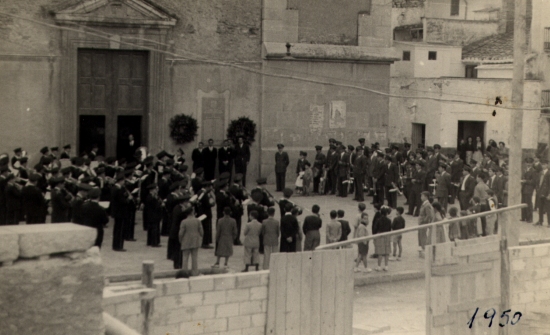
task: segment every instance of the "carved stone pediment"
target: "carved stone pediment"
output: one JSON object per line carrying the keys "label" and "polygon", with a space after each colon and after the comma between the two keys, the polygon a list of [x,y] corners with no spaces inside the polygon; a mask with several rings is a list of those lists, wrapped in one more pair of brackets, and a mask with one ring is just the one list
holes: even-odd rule
{"label": "carved stone pediment", "polygon": [[152,4],[148,1],[138,0],[83,0],[77,4],[56,12],[55,17],[56,22],[61,24],[66,23],[76,23],[90,25],[123,26],[138,27],[169,28],[175,25],[177,20],[167,12],[161,8]]}

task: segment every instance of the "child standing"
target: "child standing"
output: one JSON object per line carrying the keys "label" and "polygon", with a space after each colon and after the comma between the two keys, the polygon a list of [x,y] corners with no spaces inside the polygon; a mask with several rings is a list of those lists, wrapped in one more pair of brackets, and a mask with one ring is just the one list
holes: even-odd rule
{"label": "child standing", "polygon": [[[353,238],[356,238],[357,236],[357,231],[361,223],[364,214],[368,214],[365,211],[366,210],[366,206],[364,202],[363,204],[362,202],[358,204],[358,212],[359,212],[354,223],[354,233]],[[366,215],[368,221],[368,215],[367,216]]]}
{"label": "child standing", "polygon": [[333,210],[330,213],[330,215],[331,221],[327,224],[326,235],[326,242],[327,244],[334,243],[339,241],[342,235],[342,227],[340,223],[336,220],[337,216],[337,211]]}
{"label": "child standing", "polygon": [[[382,259],[384,259],[384,266],[381,270],[387,271],[388,261],[388,257],[391,250],[390,237],[382,237],[375,240],[375,252],[378,256],[378,266],[375,270],[380,272],[381,268]],[[381,216],[378,220],[377,225],[376,234],[387,232],[391,231],[391,220],[387,216],[391,213],[391,209],[389,207],[383,206],[380,212]]]}
{"label": "child standing", "polygon": [[[358,272],[362,270],[359,269],[359,265],[363,262],[364,267],[363,271],[368,273],[372,271],[367,266],[367,258],[369,243],[370,241],[358,242],[358,254],[355,265],[354,272]],[[367,227],[368,225],[368,216],[366,212],[361,215],[360,223],[355,232],[355,238],[367,236],[369,235]]]}
{"label": "child standing", "polygon": [[245,266],[248,264],[259,264],[259,254],[260,236],[262,229],[262,224],[257,221],[258,215],[258,211],[252,210],[249,215],[249,222],[245,225],[244,232],[245,239],[243,244],[244,246],[244,262]]}
{"label": "child standing", "polygon": [[351,229],[348,221],[344,219],[345,214],[344,210],[338,210],[337,213],[338,217],[338,221],[340,222],[342,229],[342,233],[341,237],[339,241],[345,241],[348,239],[348,235],[351,233]]}
{"label": "child standing", "polygon": [[309,196],[310,194],[312,181],[313,179],[313,173],[311,168],[311,164],[307,161],[305,161],[304,166],[305,167],[303,177],[302,175],[303,183],[303,195],[305,196]]}
{"label": "child standing", "polygon": [[[403,207],[396,207],[397,215],[393,220],[391,230],[393,231],[400,230],[405,228],[405,220],[402,215],[404,211]],[[393,242],[393,259],[400,261],[402,254],[402,234],[392,236]],[[397,258],[396,257],[396,253],[398,247],[399,251]]]}

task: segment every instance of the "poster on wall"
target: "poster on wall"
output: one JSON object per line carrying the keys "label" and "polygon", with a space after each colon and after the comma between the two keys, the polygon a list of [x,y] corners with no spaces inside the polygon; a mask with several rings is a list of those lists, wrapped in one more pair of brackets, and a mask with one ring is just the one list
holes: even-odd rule
{"label": "poster on wall", "polygon": [[320,105],[310,104],[310,124],[309,122],[310,133],[320,133],[322,130],[324,123],[324,105]]}
{"label": "poster on wall", "polygon": [[343,101],[332,101],[330,105],[330,113],[329,128],[346,128],[346,103]]}

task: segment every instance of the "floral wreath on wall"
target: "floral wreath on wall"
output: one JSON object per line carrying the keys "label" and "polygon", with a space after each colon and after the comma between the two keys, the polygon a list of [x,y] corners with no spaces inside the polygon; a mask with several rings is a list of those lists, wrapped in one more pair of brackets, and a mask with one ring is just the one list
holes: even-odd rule
{"label": "floral wreath on wall", "polygon": [[256,129],[256,123],[247,117],[240,117],[237,119],[231,121],[229,126],[227,130],[227,138],[231,140],[236,144],[238,137],[243,136],[244,142],[250,144],[255,141],[255,136],[257,132]]}
{"label": "floral wreath on wall", "polygon": [[171,118],[169,124],[170,132],[170,136],[176,144],[183,144],[188,143],[194,141],[196,136],[197,136],[198,126],[197,120],[191,116],[183,114],[178,114]]}

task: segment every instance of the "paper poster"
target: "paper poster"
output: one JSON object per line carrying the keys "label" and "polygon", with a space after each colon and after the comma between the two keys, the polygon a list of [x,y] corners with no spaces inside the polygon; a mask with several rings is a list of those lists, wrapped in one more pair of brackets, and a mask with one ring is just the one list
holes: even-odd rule
{"label": "paper poster", "polygon": [[320,105],[310,104],[310,121],[309,125],[311,133],[316,132],[321,132],[322,129],[324,124],[324,105]]}
{"label": "paper poster", "polygon": [[343,101],[332,101],[330,107],[330,113],[329,128],[346,128],[346,103]]}

